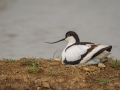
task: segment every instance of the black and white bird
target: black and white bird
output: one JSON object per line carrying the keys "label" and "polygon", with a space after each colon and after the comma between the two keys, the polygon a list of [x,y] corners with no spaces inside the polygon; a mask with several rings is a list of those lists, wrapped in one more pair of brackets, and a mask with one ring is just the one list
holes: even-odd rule
{"label": "black and white bird", "polygon": [[97,44],[89,42],[80,42],[80,40],[77,34],[73,31],[68,31],[65,36],[66,37],[62,39],[55,42],[45,42],[51,44],[52,44],[62,41],[66,40],[67,42],[68,40],[68,43],[64,50],[63,49],[62,56],[62,62],[63,64],[72,65],[79,65],[84,64],[88,65],[93,64],[98,64],[100,62],[110,54],[112,47],[111,45],[105,45]]}

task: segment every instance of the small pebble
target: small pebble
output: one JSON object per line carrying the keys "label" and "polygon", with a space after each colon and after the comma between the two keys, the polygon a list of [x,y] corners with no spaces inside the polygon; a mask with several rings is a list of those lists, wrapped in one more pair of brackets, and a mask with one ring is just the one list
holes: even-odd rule
{"label": "small pebble", "polygon": [[50,88],[50,85],[46,82],[42,82],[43,87]]}
{"label": "small pebble", "polygon": [[40,90],[40,87],[37,87],[37,90]]}
{"label": "small pebble", "polygon": [[106,67],[103,63],[99,63],[98,66],[99,68],[103,68]]}
{"label": "small pebble", "polygon": [[61,61],[60,58],[55,58],[56,61]]}
{"label": "small pebble", "polygon": [[84,67],[82,68],[86,71],[90,71],[90,69],[86,67]]}

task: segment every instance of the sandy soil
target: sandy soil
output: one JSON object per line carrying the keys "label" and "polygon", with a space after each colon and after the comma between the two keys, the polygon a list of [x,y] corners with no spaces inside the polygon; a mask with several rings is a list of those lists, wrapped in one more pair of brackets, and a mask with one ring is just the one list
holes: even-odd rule
{"label": "sandy soil", "polygon": [[[19,60],[14,60],[6,59],[0,60],[0,90],[120,90],[120,67],[115,68],[114,66],[113,68],[113,64],[111,61],[104,63],[106,67],[102,68],[98,67],[97,65],[85,66],[68,66],[61,64],[61,61],[43,59],[39,58],[40,59],[26,58],[22,58]],[[32,64],[29,62],[33,61]]]}

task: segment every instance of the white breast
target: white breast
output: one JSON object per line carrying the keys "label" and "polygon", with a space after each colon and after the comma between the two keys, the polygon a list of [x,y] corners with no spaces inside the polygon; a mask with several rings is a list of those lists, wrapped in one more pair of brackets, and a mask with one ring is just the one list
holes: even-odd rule
{"label": "white breast", "polygon": [[67,47],[63,50],[62,57],[62,61],[65,60],[65,57],[67,61],[73,61],[81,59],[81,55],[85,54],[86,53],[88,48],[91,48],[89,46],[81,45],[76,45],[69,47],[66,51],[65,53],[65,50]]}

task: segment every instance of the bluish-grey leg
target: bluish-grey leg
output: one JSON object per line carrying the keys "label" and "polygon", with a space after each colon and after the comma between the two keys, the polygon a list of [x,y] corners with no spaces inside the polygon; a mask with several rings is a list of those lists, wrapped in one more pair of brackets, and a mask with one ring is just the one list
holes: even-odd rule
{"label": "bluish-grey leg", "polygon": [[101,63],[106,62],[110,59],[107,57],[106,57],[100,61],[103,62]]}
{"label": "bluish-grey leg", "polygon": [[99,59],[94,58],[92,59],[86,63],[86,65],[97,64],[100,62],[100,59]]}

